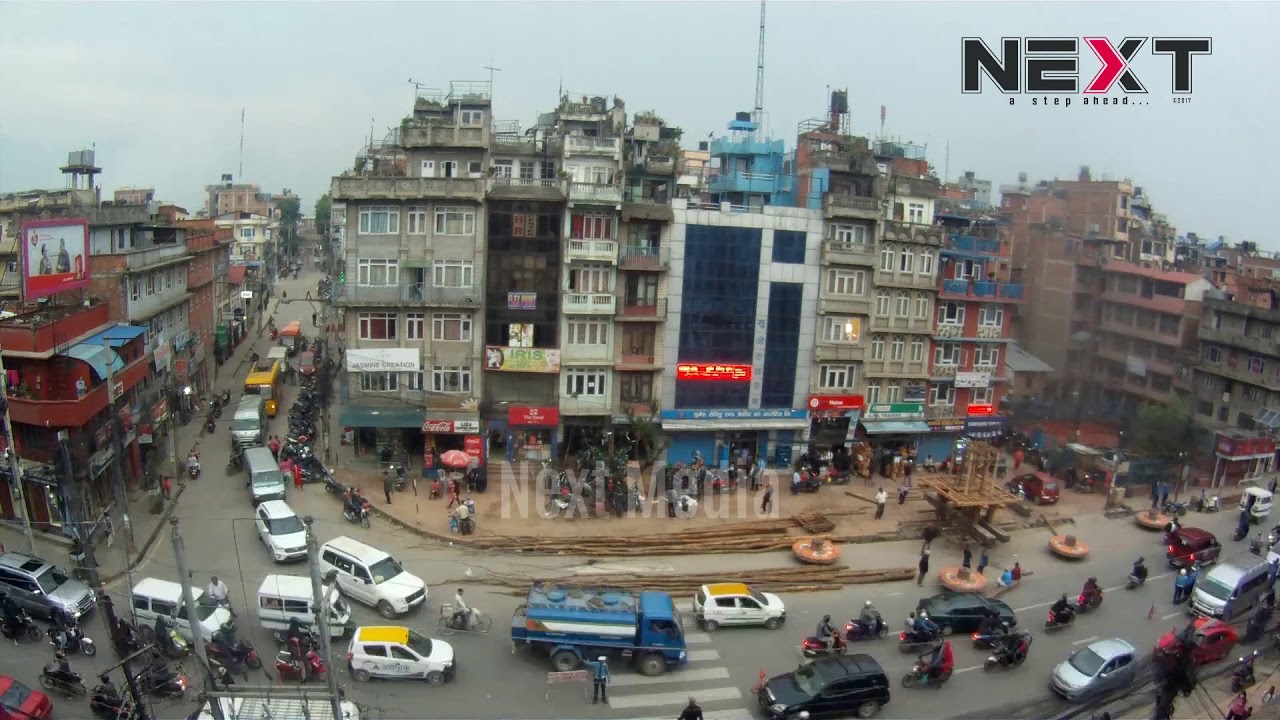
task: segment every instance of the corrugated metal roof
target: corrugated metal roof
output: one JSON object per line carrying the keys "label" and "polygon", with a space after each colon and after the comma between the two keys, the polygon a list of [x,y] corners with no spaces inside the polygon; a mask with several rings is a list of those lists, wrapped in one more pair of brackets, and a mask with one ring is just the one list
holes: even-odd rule
{"label": "corrugated metal roof", "polygon": [[1006,359],[1006,366],[1014,372],[1045,373],[1053,372],[1053,368],[1034,356],[1021,349],[1016,343],[1009,343]]}

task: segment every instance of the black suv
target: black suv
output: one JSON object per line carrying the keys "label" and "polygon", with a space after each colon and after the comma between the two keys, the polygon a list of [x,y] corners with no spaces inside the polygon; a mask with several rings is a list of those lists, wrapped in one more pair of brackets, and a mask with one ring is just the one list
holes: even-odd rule
{"label": "black suv", "polygon": [[758,694],[759,704],[767,717],[777,720],[799,720],[852,717],[871,718],[890,700],[889,681],[883,669],[875,659],[865,653],[817,659],[790,672],[770,678]]}

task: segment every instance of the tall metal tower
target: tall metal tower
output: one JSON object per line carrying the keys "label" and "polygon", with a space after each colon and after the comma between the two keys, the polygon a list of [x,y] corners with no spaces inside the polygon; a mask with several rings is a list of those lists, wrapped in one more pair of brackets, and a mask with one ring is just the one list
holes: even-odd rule
{"label": "tall metal tower", "polygon": [[758,48],[758,54],[754,109],[752,119],[757,126],[757,133],[763,132],[764,71],[765,55],[765,40],[766,0],[760,0],[760,18]]}

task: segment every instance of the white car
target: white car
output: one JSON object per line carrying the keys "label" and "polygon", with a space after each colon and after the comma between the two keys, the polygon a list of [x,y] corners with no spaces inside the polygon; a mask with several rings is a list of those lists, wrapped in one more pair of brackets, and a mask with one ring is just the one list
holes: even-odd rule
{"label": "white car", "polygon": [[[164,616],[171,621],[179,634],[189,642],[194,640],[188,620],[187,610],[183,604],[182,586],[177,583],[148,577],[140,580],[132,588],[133,611],[139,625],[152,629],[158,616]],[[193,587],[193,595],[200,624],[200,635],[208,641],[216,632],[234,622],[228,609],[202,603],[203,591]]]}
{"label": "white car", "polygon": [[305,528],[301,520],[284,500],[270,500],[259,504],[255,512],[256,518],[255,522],[260,539],[271,554],[274,561],[281,562],[305,558],[307,553]]}
{"label": "white car", "polygon": [[456,670],[454,649],[446,642],[425,637],[405,627],[397,626],[363,626],[356,629],[348,649],[349,669],[354,680],[365,682],[375,677],[386,678],[421,679],[432,685],[440,685],[455,678]]}
{"label": "white car", "polygon": [[762,625],[771,630],[781,627],[786,621],[786,607],[776,594],[755,591],[744,583],[717,583],[703,586],[694,597],[693,610],[698,623],[706,630],[712,631],[722,626]]}

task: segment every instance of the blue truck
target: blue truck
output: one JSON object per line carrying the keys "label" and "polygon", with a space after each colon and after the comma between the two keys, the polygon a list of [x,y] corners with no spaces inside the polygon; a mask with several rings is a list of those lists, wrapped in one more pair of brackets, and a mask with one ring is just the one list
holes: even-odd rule
{"label": "blue truck", "polygon": [[548,658],[553,669],[558,672],[572,671],[601,656],[628,662],[644,676],[658,676],[684,666],[688,659],[683,627],[672,597],[666,592],[644,591],[640,592],[594,587],[538,584],[529,590],[526,602],[514,611],[511,627],[512,641],[516,647],[528,647],[534,653]]}

